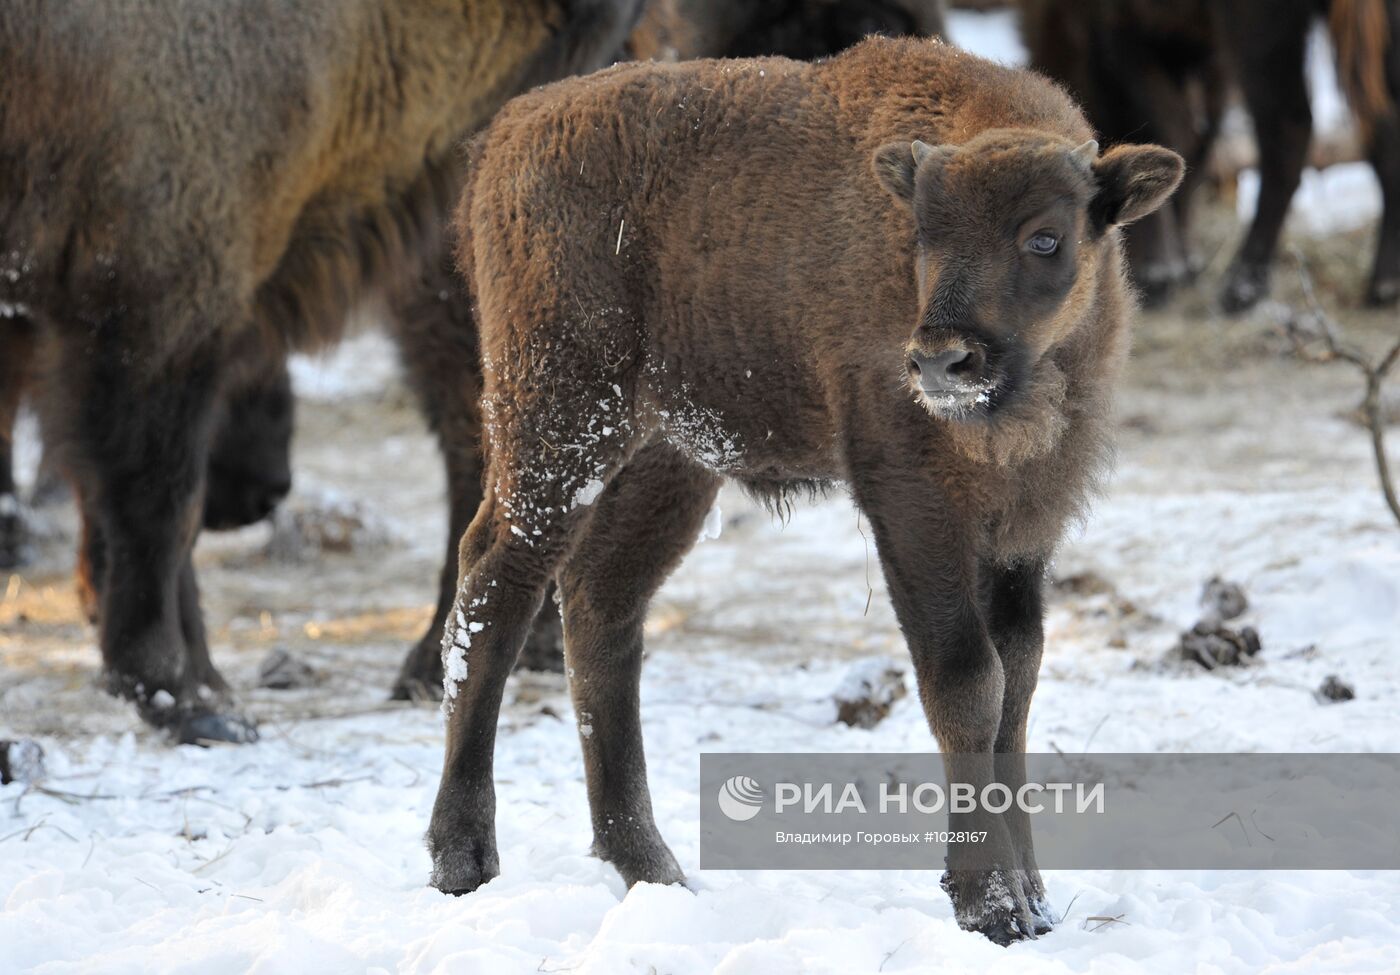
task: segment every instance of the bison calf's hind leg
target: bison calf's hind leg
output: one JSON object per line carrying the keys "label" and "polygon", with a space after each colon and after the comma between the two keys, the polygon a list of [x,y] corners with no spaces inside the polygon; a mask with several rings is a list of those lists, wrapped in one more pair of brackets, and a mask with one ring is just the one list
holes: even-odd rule
{"label": "bison calf's hind leg", "polygon": [[639,686],[643,649],[643,627],[650,598],[696,539],[718,488],[718,478],[663,444],[643,449],[596,501],[597,510],[574,554],[561,572],[568,668],[586,773],[596,855],[614,865],[629,886],[638,882],[680,883],[685,877],[655,825],[647,783],[639,708]]}
{"label": "bison calf's hind leg", "polygon": [[[507,498],[490,489],[460,545],[460,587],[444,633],[445,705],[450,712],[444,769],[427,837],[434,865],[432,884],[445,892],[459,894],[474,890],[499,872],[494,823],[493,749],[504,686],[541,604],[548,584],[592,510],[577,503],[571,489],[580,482],[520,444],[538,442],[538,436],[524,436],[494,445],[488,483],[516,485]],[[590,459],[584,466],[595,473],[600,491],[619,465]],[[521,487],[522,476],[531,486]]]}
{"label": "bison calf's hind leg", "polygon": [[504,684],[540,603],[552,567],[530,550],[531,541],[512,537],[501,506],[489,494],[461,542],[460,557],[462,580],[443,643],[447,687],[445,705],[450,711],[444,768],[427,837],[433,862],[432,885],[446,893],[467,894],[500,873],[495,834],[494,743]]}

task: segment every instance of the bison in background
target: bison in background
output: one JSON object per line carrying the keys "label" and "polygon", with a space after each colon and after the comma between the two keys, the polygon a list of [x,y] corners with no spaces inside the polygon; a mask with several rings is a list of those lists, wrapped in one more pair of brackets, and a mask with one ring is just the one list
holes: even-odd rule
{"label": "bison in background", "polygon": [[[296,4],[207,0],[7,0],[0,11],[0,282],[0,302],[35,321],[46,367],[37,390],[45,429],[103,547],[95,582],[104,668],[110,690],[132,699],[143,718],[185,740],[247,741],[256,735],[209,658],[190,552],[201,521],[206,473],[222,391],[239,380],[229,366],[336,340],[351,306],[372,289],[404,287],[442,262],[442,219],[461,181],[457,146],[512,94],[544,81],[604,65],[633,26],[641,0],[479,0],[448,4],[426,0],[312,0]],[[452,437],[448,468],[454,521],[481,492],[473,465],[459,461],[475,430],[476,338],[466,333],[437,343],[440,359],[411,377],[441,432]],[[401,339],[415,342],[415,323],[402,323]]]}
{"label": "bison in background", "polygon": [[678,60],[713,57],[739,57],[777,55],[806,60],[833,55],[872,34],[891,36],[936,36],[944,34],[944,0],[705,0],[652,0],[628,43],[628,53],[637,59]]}
{"label": "bison in background", "polygon": [[1146,138],[1173,147],[1188,159],[1188,181],[1173,207],[1128,232],[1134,276],[1150,301],[1160,300],[1193,272],[1187,240],[1189,197],[1218,129],[1225,79],[1233,77],[1243,93],[1259,149],[1261,188],[1255,216],[1227,274],[1220,298],[1223,309],[1234,314],[1252,306],[1267,293],[1271,267],[1289,203],[1299,183],[1313,127],[1304,64],[1308,34],[1316,17],[1326,14],[1342,82],[1382,188],[1384,207],[1366,301],[1383,306],[1400,299],[1400,84],[1400,0],[1021,0],[1023,34],[1034,68],[1065,84],[1083,103],[1089,118],[1108,143]]}

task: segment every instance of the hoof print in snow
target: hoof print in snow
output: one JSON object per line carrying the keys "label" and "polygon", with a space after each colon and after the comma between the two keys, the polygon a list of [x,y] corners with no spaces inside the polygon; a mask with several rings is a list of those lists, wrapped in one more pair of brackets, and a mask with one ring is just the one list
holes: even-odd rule
{"label": "hoof print in snow", "polygon": [[837,709],[837,721],[852,727],[871,729],[887,717],[893,704],[907,694],[903,671],[886,660],[876,659],[860,662],[851,668],[833,696]]}
{"label": "hoof print in snow", "polygon": [[272,519],[273,531],[267,546],[267,557],[279,562],[296,563],[312,559],[322,553],[345,553],[369,551],[385,547],[391,542],[391,534],[380,518],[359,502],[330,494],[323,493],[313,497],[294,498],[277,510]]}
{"label": "hoof print in snow", "polygon": [[1250,665],[1262,648],[1257,631],[1249,626],[1234,629],[1210,619],[1200,621],[1189,631],[1182,635],[1173,653],[1181,660],[1198,664],[1211,671],[1223,667],[1238,667]]}
{"label": "hoof print in snow", "polygon": [[1355,699],[1355,689],[1349,684],[1344,682],[1335,675],[1328,675],[1316,691],[1315,696],[1320,703],[1340,703]]}
{"label": "hoof print in snow", "polygon": [[1200,599],[1200,603],[1204,612],[1203,621],[1223,622],[1235,619],[1244,614],[1248,608],[1248,601],[1241,586],[1236,583],[1214,576],[1203,587]]}
{"label": "hoof print in snow", "polygon": [[271,650],[259,665],[258,687],[277,690],[290,690],[312,687],[319,683],[318,675],[309,665],[291,655],[286,649],[278,647]]}
{"label": "hoof print in snow", "polygon": [[44,754],[42,748],[34,740],[23,739],[12,741],[0,741],[0,784],[9,784],[13,782],[31,784],[42,780],[46,774],[43,760]]}

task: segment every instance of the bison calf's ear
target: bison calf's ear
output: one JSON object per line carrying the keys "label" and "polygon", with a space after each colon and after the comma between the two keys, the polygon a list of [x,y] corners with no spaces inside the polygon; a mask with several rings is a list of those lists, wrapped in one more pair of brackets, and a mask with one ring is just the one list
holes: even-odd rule
{"label": "bison calf's ear", "polygon": [[1176,152],[1154,145],[1127,145],[1114,148],[1093,163],[1091,168],[1099,187],[1089,210],[1094,224],[1099,231],[1113,225],[1124,225],[1140,219],[1156,210],[1178,186],[1184,174],[1184,162]]}
{"label": "bison calf's ear", "polygon": [[911,203],[914,195],[915,177],[918,166],[934,152],[933,147],[916,140],[911,143],[902,142],[886,144],[875,152],[872,163],[878,180],[883,187],[898,200]]}

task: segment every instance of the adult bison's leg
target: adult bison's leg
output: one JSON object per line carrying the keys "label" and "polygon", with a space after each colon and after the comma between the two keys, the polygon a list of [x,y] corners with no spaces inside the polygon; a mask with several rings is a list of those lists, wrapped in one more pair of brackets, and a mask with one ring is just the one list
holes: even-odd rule
{"label": "adult bison's leg", "polygon": [[215,400],[219,392],[221,357],[217,348],[202,348],[175,356],[158,367],[127,345],[143,334],[130,320],[109,320],[92,330],[64,334],[60,355],[65,388],[62,402],[51,406],[59,411],[69,464],[102,550],[96,581],[101,646],[109,688],[133,700],[144,719],[158,726],[171,728],[181,741],[256,739],[256,731],[208,681],[214,678],[212,667],[195,666],[190,657],[190,637],[199,637],[185,617],[198,611],[189,556],[200,523],[203,485]]}
{"label": "adult bison's leg", "polygon": [[[998,771],[1007,776],[1013,796],[1026,780],[1025,759],[1027,722],[1030,704],[1037,682],[1043,647],[1043,563],[1036,561],[1007,566],[984,563],[983,582],[989,629],[1001,661],[1005,684],[1001,716],[995,748],[999,758]],[[1035,917],[1035,934],[1048,932],[1058,919],[1052,914],[1035,860],[1029,814],[1015,804],[1005,815],[1022,873],[1024,895]]]}
{"label": "adult bison's leg", "polygon": [[99,623],[101,610],[101,597],[100,588],[106,577],[106,545],[100,526],[100,516],[92,503],[80,493],[77,498],[80,518],[79,539],[75,573],[75,583],[80,603],[89,622],[95,625]]}
{"label": "adult bison's leg", "polygon": [[1256,212],[1244,242],[1227,273],[1221,296],[1222,307],[1231,314],[1248,309],[1267,293],[1271,265],[1290,202],[1300,180],[1311,135],[1312,119],[1304,69],[1304,55],[1313,9],[1310,3],[1279,4],[1265,0],[1240,0],[1221,21],[1224,36],[1239,69],[1239,77],[1260,149],[1260,189]]}
{"label": "adult bison's leg", "polygon": [[405,658],[392,690],[394,700],[435,700],[443,694],[442,633],[457,591],[459,545],[482,500],[479,397],[481,384],[478,344],[467,295],[454,279],[445,261],[439,262],[392,302],[391,317],[402,360],[426,420],[436,437],[444,459],[448,494],[448,525],[446,553],[440,575],[438,603],[427,631]]}
{"label": "adult bison's leg", "polygon": [[[1366,295],[1367,303],[1374,306],[1394,305],[1400,297],[1400,116],[1393,110],[1390,115],[1377,121],[1373,132],[1370,156],[1381,185],[1383,200],[1383,214],[1378,231],[1377,248],[1371,276]],[[1400,53],[1391,56],[1400,59]]]}
{"label": "adult bison's leg", "polygon": [[1386,3],[1391,39],[1385,55],[1385,77],[1390,96],[1389,110],[1372,121],[1370,157],[1381,185],[1383,200],[1383,213],[1379,230],[1377,250],[1367,294],[1367,302],[1374,305],[1393,305],[1400,297],[1400,106],[1400,51],[1394,39],[1400,35],[1400,3]]}
{"label": "adult bison's leg", "polygon": [[[870,521],[893,605],[911,653],[924,712],[941,749],[948,781],[971,784],[979,795],[984,785],[996,780],[994,754],[1002,718],[1005,680],[1001,659],[993,644],[981,603],[976,538],[950,502],[939,503],[943,492],[919,469],[892,470],[882,464],[860,467],[861,444],[853,446],[852,485],[857,502]],[[950,815],[949,828],[985,837],[985,842],[950,845],[943,885],[952,899],[959,925],[1003,944],[1033,936],[1037,922],[1026,900],[1017,852],[1005,821],[981,810]]]}
{"label": "adult bison's leg", "polygon": [[699,534],[720,482],[717,477],[663,444],[641,451],[595,502],[597,510],[573,555],[559,574],[563,596],[568,672],[585,765],[596,855],[612,863],[629,885],[639,882],[677,883],[685,878],[655,825],[647,784],[639,708],[639,685],[643,651],[643,628],[650,599]]}
{"label": "adult bison's leg", "polygon": [[[464,533],[482,501],[482,473],[480,407],[481,372],[477,334],[469,297],[449,263],[436,261],[413,288],[396,297],[391,311],[400,353],[426,419],[437,438],[445,463],[448,497],[447,551],[441,572],[437,606],[427,632],[409,652],[393,685],[392,698],[405,700],[436,699],[442,695],[443,677],[441,654],[443,627],[453,604],[458,585],[458,550]],[[546,599],[521,655],[523,663],[533,669],[558,669],[562,654],[562,637],[557,609],[552,599]]]}
{"label": "adult bison's leg", "polygon": [[34,324],[26,316],[0,316],[0,569],[16,568],[27,562],[29,545],[26,535],[26,526],[13,469],[13,438],[21,399],[30,374],[35,344]]}

